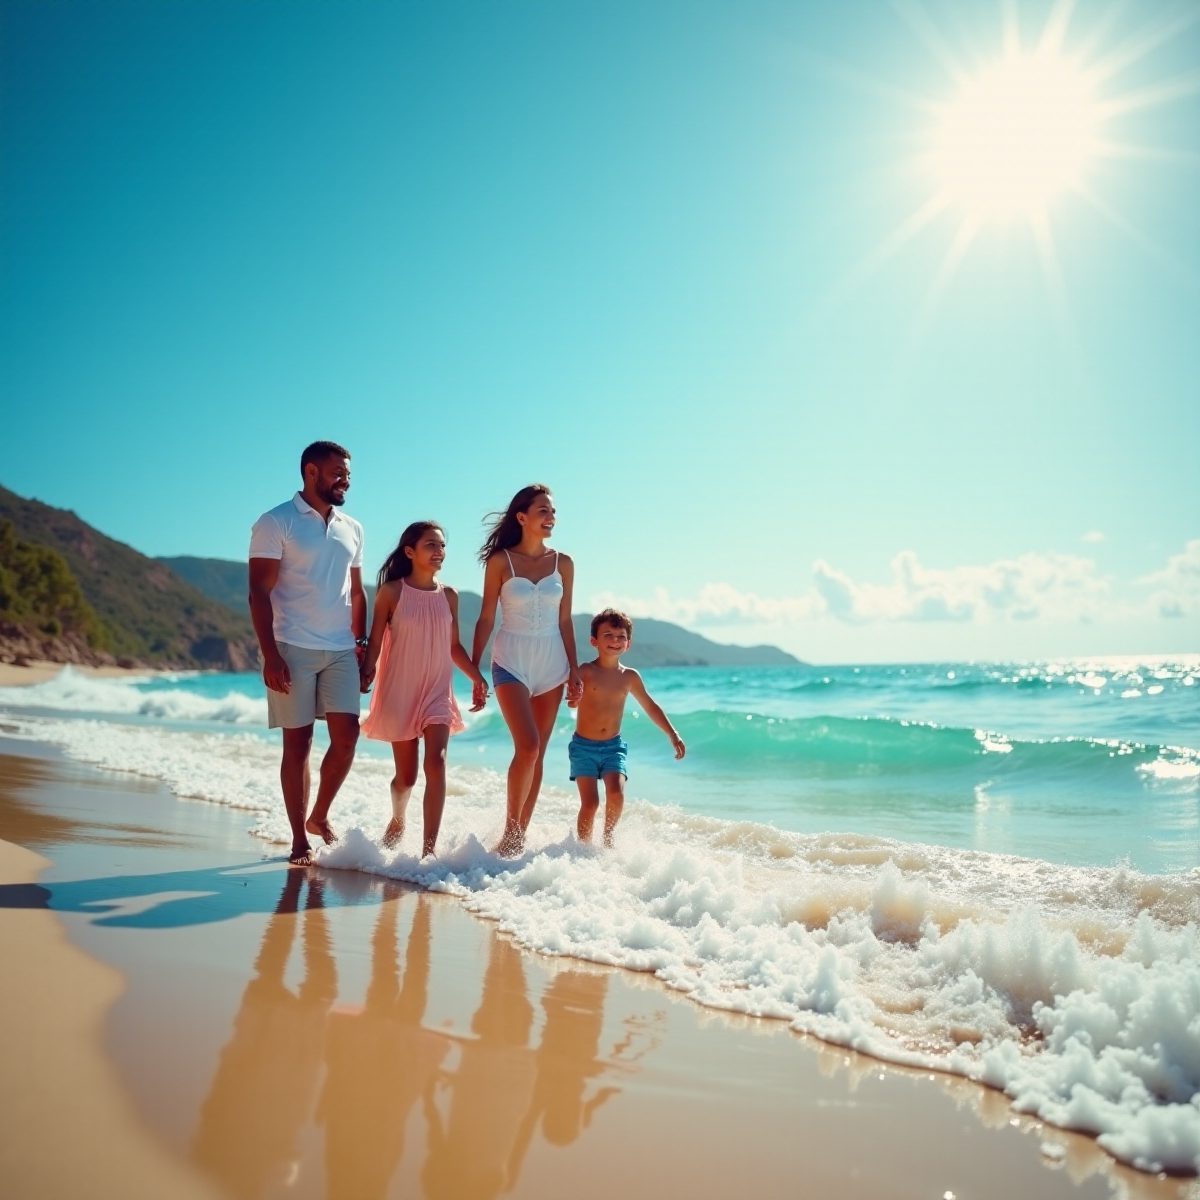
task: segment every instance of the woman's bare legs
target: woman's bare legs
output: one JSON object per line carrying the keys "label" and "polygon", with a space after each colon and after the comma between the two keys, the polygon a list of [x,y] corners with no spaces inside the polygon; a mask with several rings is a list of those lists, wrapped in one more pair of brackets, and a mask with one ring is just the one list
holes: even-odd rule
{"label": "woman's bare legs", "polygon": [[506,826],[497,851],[504,856],[515,856],[523,850],[525,832],[531,819],[541,785],[545,753],[563,693],[562,686],[532,698],[524,685],[519,683],[498,684],[495,690],[498,703],[514,741],[514,755],[508,772]]}
{"label": "woman's bare legs", "polygon": [[450,730],[448,725],[429,725],[424,732],[425,751],[424,758],[425,788],[423,805],[424,823],[422,857],[434,854],[444,809],[446,790],[446,759]]}
{"label": "woman's bare legs", "polygon": [[418,738],[392,743],[396,770],[390,786],[393,815],[382,837],[382,844],[390,850],[399,844],[405,829],[407,803],[418,774]]}
{"label": "woman's bare legs", "polygon": [[564,691],[564,685],[531,699],[531,706],[539,737],[539,750],[521,816],[522,831],[528,829],[540,791],[544,768],[544,760]]}

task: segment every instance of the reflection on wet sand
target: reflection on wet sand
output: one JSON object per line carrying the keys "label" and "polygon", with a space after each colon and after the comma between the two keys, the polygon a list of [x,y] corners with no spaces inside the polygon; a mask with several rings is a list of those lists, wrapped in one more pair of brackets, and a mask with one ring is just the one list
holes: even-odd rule
{"label": "reflection on wet sand", "polygon": [[[416,1146],[422,1190],[432,1200],[488,1200],[514,1188],[538,1128],[552,1145],[570,1145],[588,1127],[596,1111],[620,1091],[603,1077],[630,1068],[647,1048],[646,1030],[630,1028],[607,1060],[600,1058],[608,974],[586,970],[562,970],[553,977],[541,1000],[546,1025],[537,1048],[530,1045],[535,1016],[522,955],[511,943],[491,933],[481,999],[466,1036],[425,1028],[432,960],[432,899],[385,884],[372,938],[370,979],[362,1006],[337,1006],[338,978],[320,874],[289,871],[206,1100],[192,1148],[193,1157],[229,1194],[249,1200],[296,1185],[306,1128],[324,1128],[324,1193],[336,1200],[382,1200],[400,1168],[415,1110],[422,1114],[425,1140]],[[285,985],[285,973],[298,936],[304,951],[302,983],[294,990]],[[403,908],[414,913],[402,954],[398,932]]]}
{"label": "reflection on wet sand", "polygon": [[433,1102],[427,1106],[429,1150],[421,1179],[430,1200],[484,1200],[513,1188],[520,1166],[515,1153],[522,1120],[537,1080],[534,1053],[529,1047],[533,1018],[521,953],[507,941],[494,936],[483,986],[483,997],[470,1027],[476,1037],[463,1045],[460,1064],[449,1080],[449,1118]]}
{"label": "reflection on wet sand", "polygon": [[602,1087],[587,1101],[584,1096],[590,1081],[605,1074],[605,1065],[599,1061],[604,1002],[609,981],[607,975],[565,970],[554,978],[542,998],[546,1021],[538,1053],[537,1080],[519,1139],[518,1161],[523,1156],[540,1121],[545,1140],[556,1146],[568,1146],[588,1127],[595,1112],[620,1090],[613,1086]]}
{"label": "reflection on wet sand", "polygon": [[211,1091],[202,1107],[193,1158],[233,1195],[249,1199],[263,1194],[269,1187],[289,1182],[300,1157],[299,1134],[313,1106],[322,1062],[315,1050],[323,1041],[327,1017],[337,994],[337,979],[319,877],[309,878],[307,903],[303,919],[304,979],[295,993],[285,986],[284,977],[298,926],[297,915],[304,873],[290,870],[274,916],[269,920],[252,979],[245,990],[231,1039],[221,1054]]}
{"label": "reflection on wet sand", "polygon": [[372,942],[372,973],[362,1010],[335,1010],[330,1016],[325,1048],[326,1078],[317,1116],[326,1129],[325,1158],[328,1196],[336,1200],[375,1200],[383,1197],[403,1156],[406,1126],[417,1100],[429,1094],[438,1068],[453,1044],[447,1036],[423,1029],[431,962],[431,905],[427,898],[418,896],[400,980],[397,935],[400,904],[386,902],[399,898],[399,890],[385,887],[385,903],[381,907]]}

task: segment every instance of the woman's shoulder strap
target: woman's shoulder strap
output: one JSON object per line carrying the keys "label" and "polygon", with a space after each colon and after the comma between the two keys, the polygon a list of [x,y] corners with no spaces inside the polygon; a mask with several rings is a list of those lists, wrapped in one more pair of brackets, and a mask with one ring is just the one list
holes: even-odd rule
{"label": "woman's shoulder strap", "polygon": [[515,569],[512,563],[508,548],[503,549],[510,571],[515,577]]}

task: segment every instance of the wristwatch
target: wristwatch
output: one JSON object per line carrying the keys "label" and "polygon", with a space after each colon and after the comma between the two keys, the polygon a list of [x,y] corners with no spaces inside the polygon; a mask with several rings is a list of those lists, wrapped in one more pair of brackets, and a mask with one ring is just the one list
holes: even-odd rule
{"label": "wristwatch", "polygon": [[369,643],[369,637],[364,636],[355,640],[355,646],[362,648],[366,648]]}

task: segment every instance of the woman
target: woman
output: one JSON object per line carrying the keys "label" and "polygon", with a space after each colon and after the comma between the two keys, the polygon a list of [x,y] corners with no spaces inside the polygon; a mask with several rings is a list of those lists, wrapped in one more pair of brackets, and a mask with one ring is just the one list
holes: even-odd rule
{"label": "woman", "polygon": [[501,622],[492,651],[492,678],[496,698],[514,741],[514,756],[508,771],[506,826],[497,852],[509,857],[521,853],[542,780],[544,757],[566,684],[569,701],[576,701],[582,692],[571,615],[573,564],[570,558],[546,547],[555,525],[555,511],[549,487],[536,483],[518,491],[503,514],[497,514],[479,556],[485,568],[482,608],[474,636],[472,662],[478,667],[494,627],[496,604],[500,604]]}

